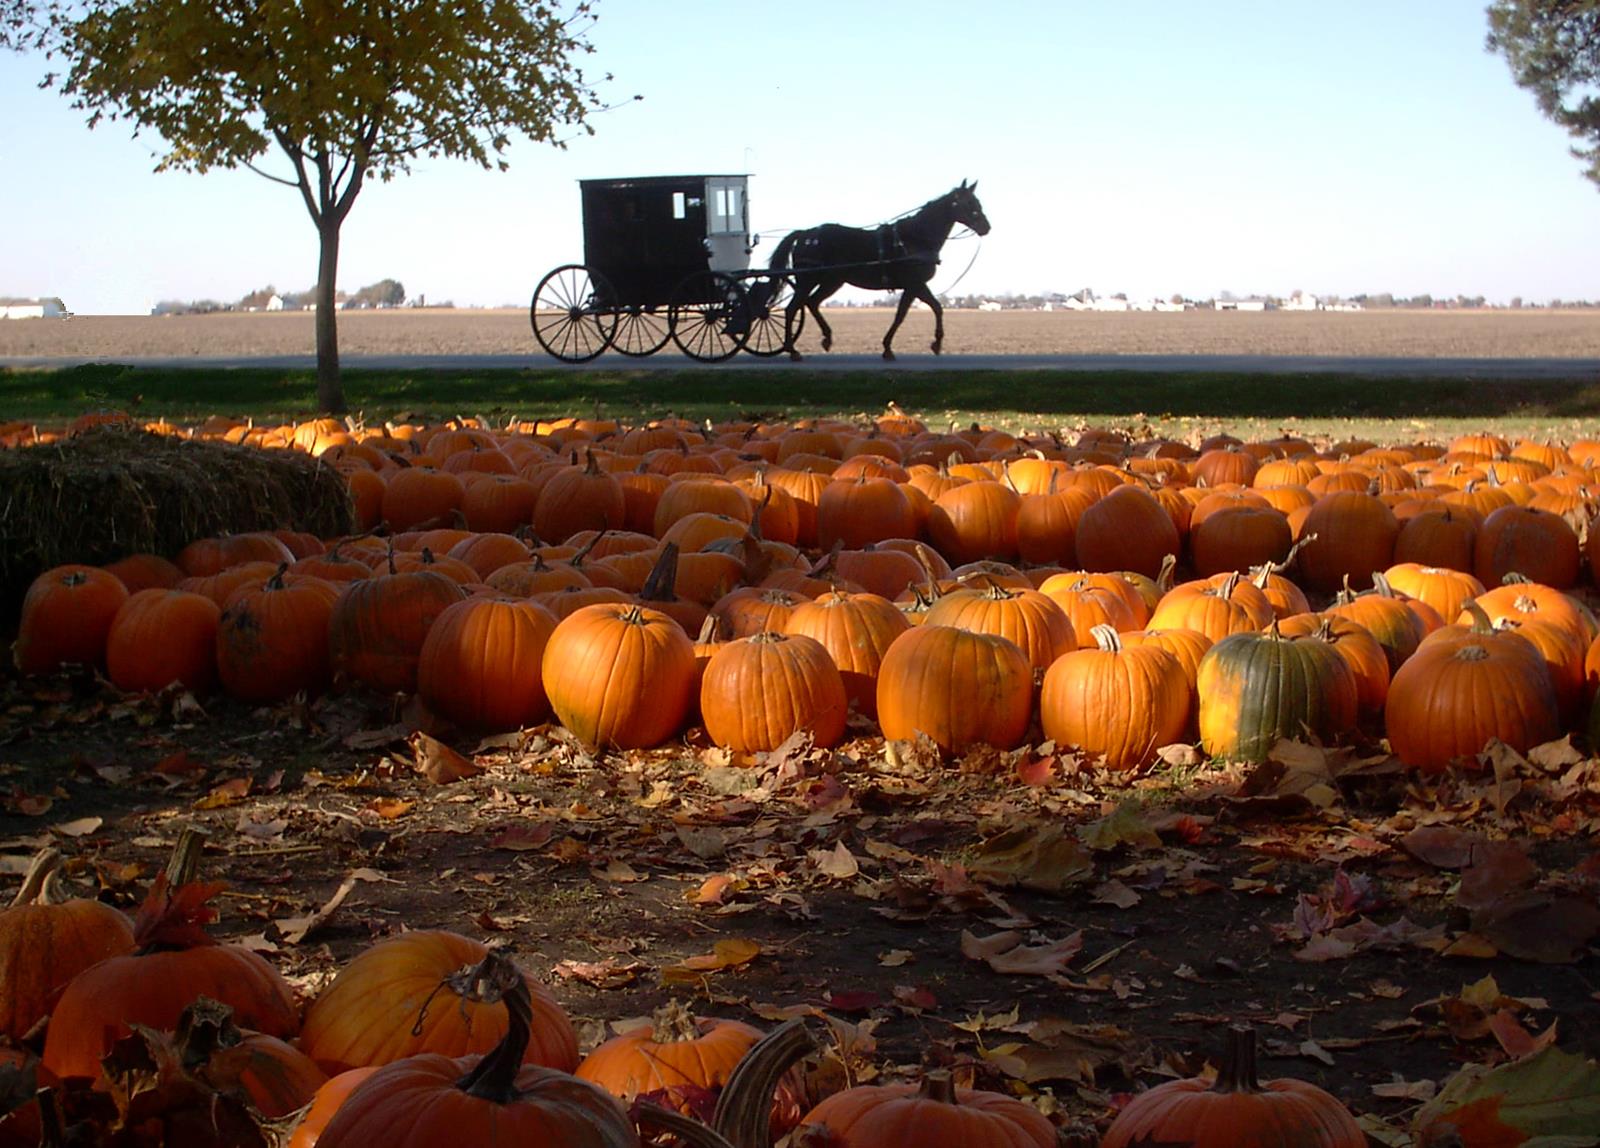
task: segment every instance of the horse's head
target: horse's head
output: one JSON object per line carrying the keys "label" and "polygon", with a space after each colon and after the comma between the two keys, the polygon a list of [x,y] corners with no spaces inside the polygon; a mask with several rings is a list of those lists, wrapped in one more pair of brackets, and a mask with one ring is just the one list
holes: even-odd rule
{"label": "horse's head", "polygon": [[975,193],[976,182],[969,184],[964,180],[960,186],[952,191],[947,198],[954,220],[970,228],[979,236],[987,235],[990,230],[990,224]]}

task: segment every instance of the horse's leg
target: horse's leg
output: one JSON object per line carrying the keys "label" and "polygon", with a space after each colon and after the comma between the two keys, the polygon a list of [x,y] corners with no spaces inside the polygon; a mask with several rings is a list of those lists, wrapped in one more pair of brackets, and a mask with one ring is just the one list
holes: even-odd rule
{"label": "horse's leg", "polygon": [[913,290],[917,298],[923,301],[932,312],[935,320],[935,331],[934,338],[931,348],[935,355],[941,354],[943,334],[942,306],[926,282],[917,285]]}
{"label": "horse's leg", "polygon": [[815,286],[813,282],[796,276],[791,297],[785,309],[785,340],[784,347],[792,362],[801,362],[803,357],[796,347],[798,332],[795,321],[797,316],[803,317],[802,309],[805,305],[806,299]]}
{"label": "horse's leg", "polygon": [[832,346],[832,330],[821,312],[821,303],[837,292],[844,284],[844,279],[823,281],[808,298],[807,307],[817,323],[822,335],[822,347],[824,351],[830,351]]}
{"label": "horse's leg", "polygon": [[895,317],[883,340],[883,358],[888,361],[895,361],[895,356],[892,350],[892,343],[895,333],[903,322],[909,310],[913,297],[913,293],[911,287],[902,291]]}

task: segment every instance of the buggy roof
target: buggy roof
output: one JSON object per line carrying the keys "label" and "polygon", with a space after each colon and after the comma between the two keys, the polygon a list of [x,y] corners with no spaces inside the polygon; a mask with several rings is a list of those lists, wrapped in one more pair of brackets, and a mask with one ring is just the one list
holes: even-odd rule
{"label": "buggy roof", "polygon": [[682,184],[703,181],[707,179],[748,179],[748,173],[709,173],[686,175],[667,175],[579,180],[581,186],[598,188]]}

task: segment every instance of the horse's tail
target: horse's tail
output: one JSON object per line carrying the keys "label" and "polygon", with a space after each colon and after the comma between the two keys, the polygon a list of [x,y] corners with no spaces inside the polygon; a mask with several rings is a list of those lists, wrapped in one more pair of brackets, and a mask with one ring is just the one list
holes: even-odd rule
{"label": "horse's tail", "polygon": [[783,238],[775,249],[769,264],[769,270],[780,272],[786,269],[789,265],[790,254],[798,237],[803,233],[799,231],[793,231]]}

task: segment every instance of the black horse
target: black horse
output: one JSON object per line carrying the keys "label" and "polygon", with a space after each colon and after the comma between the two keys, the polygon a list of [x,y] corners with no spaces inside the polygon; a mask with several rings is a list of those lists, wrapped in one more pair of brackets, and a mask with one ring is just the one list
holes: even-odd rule
{"label": "black horse", "polygon": [[896,316],[883,340],[883,358],[893,361],[892,340],[915,298],[924,301],[936,317],[932,352],[940,354],[943,336],[942,307],[927,285],[938,265],[940,252],[954,224],[961,223],[983,237],[991,227],[975,194],[976,183],[962,185],[896,221],[873,228],[855,228],[832,223],[788,234],[775,250],[769,269],[778,274],[790,274],[795,288],[785,313],[785,349],[796,362],[801,357],[793,345],[798,333],[795,318],[805,319],[801,307],[810,311],[822,333],[822,349],[832,349],[831,329],[821,313],[820,304],[846,284],[874,290],[901,290]]}

